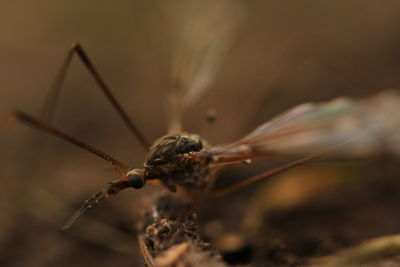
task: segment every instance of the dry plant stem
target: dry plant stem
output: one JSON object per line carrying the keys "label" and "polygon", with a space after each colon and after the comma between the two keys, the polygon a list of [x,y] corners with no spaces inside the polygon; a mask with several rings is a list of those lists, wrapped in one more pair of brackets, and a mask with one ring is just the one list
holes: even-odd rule
{"label": "dry plant stem", "polygon": [[141,253],[147,266],[151,267],[155,266],[155,264],[152,256],[149,252],[146,246],[145,239],[145,237],[141,235],[141,236],[138,237],[138,241]]}
{"label": "dry plant stem", "polygon": [[358,266],[366,264],[370,261],[373,263],[374,260],[379,259],[383,257],[387,257],[391,255],[398,255],[400,252],[400,236],[398,233],[397,235],[393,235],[375,238],[364,242],[359,245],[349,248],[343,250],[333,255],[316,259],[311,262],[311,266]]}

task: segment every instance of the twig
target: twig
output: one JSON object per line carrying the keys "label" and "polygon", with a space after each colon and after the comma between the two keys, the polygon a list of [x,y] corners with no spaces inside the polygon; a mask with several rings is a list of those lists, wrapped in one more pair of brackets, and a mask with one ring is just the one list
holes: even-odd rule
{"label": "twig", "polygon": [[193,267],[208,266],[225,267],[229,266],[223,262],[219,254],[214,251],[210,248],[210,244],[205,242],[200,236],[197,228],[196,215],[188,204],[179,199],[170,196],[162,195],[157,199],[153,209],[146,213],[144,220],[139,230],[139,243],[147,266],[168,267],[176,266],[183,267],[189,266]]}

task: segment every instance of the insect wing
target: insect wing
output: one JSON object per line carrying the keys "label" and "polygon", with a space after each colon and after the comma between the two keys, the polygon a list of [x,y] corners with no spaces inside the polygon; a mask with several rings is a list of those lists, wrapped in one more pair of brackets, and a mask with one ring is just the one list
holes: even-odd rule
{"label": "insect wing", "polygon": [[170,93],[168,110],[169,114],[169,133],[173,133],[182,132],[182,120],[183,114],[187,107],[195,103],[204,92],[208,89],[215,76],[232,40],[234,30],[240,20],[243,9],[238,0],[234,2],[223,0],[211,1],[203,1],[179,2],[184,5],[174,5],[169,2],[165,9],[168,20],[172,29],[168,29],[168,32],[173,32],[172,43],[170,77]]}
{"label": "insect wing", "polygon": [[400,128],[400,93],[396,91],[385,91],[375,96],[362,100],[353,100],[346,98],[340,98],[329,102],[316,104],[304,104],[296,107],[270,121],[265,123],[243,138],[233,144],[212,148],[211,153],[222,161],[226,161],[242,159],[249,159],[273,155],[302,156],[313,154],[334,147],[329,155],[352,157],[366,156],[381,153],[389,153],[400,154],[400,137],[396,134]]}

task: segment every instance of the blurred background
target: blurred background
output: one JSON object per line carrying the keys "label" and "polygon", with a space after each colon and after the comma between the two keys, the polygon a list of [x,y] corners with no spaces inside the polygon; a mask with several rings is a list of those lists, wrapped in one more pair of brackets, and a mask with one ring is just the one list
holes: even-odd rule
{"label": "blurred background", "polygon": [[[236,26],[210,87],[185,115],[185,126],[188,131],[200,134],[212,144],[228,143],[241,137],[263,122],[295,105],[307,102],[329,100],[338,96],[366,97],[387,88],[400,88],[400,22],[398,1],[244,1],[232,1],[239,16],[231,18]],[[165,112],[171,72],[171,59],[180,49],[174,49],[174,19],[183,16],[189,1],[176,1],[176,7],[161,1],[2,1],[0,12],[0,117],[17,108],[37,116],[57,71],[71,44],[80,41],[117,98],[151,142],[166,133],[167,123]],[[68,231],[60,231],[61,226],[86,198],[116,176],[108,163],[78,148],[17,123],[0,137],[0,213],[0,266],[139,266],[143,263],[136,241],[135,226],[157,190],[152,188],[125,192],[91,210]],[[328,254],[376,236],[398,233],[400,229],[397,171],[398,160],[390,158],[377,158],[363,161],[306,164],[272,180],[205,204],[198,213],[204,235],[232,262],[257,265],[298,263],[311,258]],[[133,167],[142,166],[145,152],[126,128],[79,61],[74,59],[53,118],[53,124],[67,133],[89,143]],[[280,161],[259,163],[254,166],[230,169],[222,173],[222,179],[241,179],[269,168]],[[209,109],[217,110],[217,119],[212,125],[205,121]]]}

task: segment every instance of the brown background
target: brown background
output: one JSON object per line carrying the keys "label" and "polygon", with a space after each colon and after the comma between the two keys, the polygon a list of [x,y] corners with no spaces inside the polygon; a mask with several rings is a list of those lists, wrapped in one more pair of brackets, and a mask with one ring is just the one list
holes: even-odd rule
{"label": "brown background", "polygon": [[[186,115],[187,130],[199,132],[214,145],[235,140],[265,120],[299,103],[326,100],[339,96],[366,96],[386,88],[400,88],[400,22],[399,1],[246,1],[246,18],[237,31],[236,37],[211,89]],[[159,30],[165,22],[157,9],[161,1],[2,1],[0,8],[0,114],[3,118],[10,110],[20,109],[37,115],[50,84],[69,46],[79,40],[91,56],[118,99],[149,139],[153,140],[166,132],[165,103],[168,76],[165,49],[169,41]],[[152,190],[148,189],[141,192],[127,192],[91,211],[90,216],[96,220],[82,219],[71,231],[61,232],[59,228],[84,199],[105,183],[115,177],[108,164],[87,153],[61,141],[39,135],[36,141],[35,132],[25,126],[15,125],[0,138],[1,163],[0,193],[0,265],[27,266],[89,266],[134,266],[140,262],[133,226],[139,219],[142,208]],[[134,166],[140,166],[144,156],[144,151],[126,129],[79,62],[74,60],[54,118],[54,125],[79,138]],[[208,108],[217,108],[218,118],[215,124],[207,126],[204,118]],[[246,196],[239,195],[237,201],[246,201]],[[45,141],[45,151],[41,153],[40,144]],[[100,221],[109,225],[105,231]]]}

